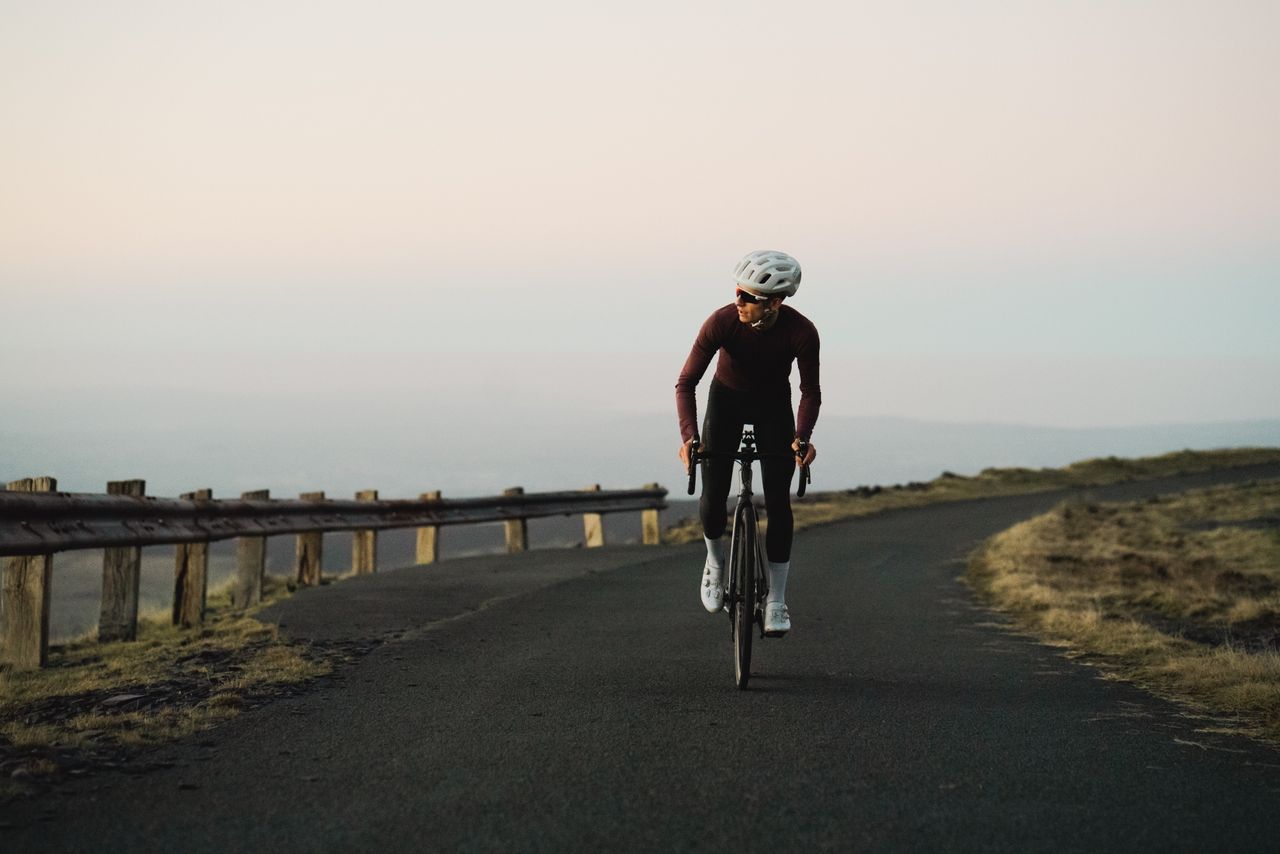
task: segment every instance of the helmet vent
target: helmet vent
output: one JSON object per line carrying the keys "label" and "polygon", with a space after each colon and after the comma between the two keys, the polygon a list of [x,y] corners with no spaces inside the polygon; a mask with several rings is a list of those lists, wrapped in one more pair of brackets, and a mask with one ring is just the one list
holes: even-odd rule
{"label": "helmet vent", "polygon": [[772,274],[766,272],[759,280],[759,284],[766,284],[770,279]]}

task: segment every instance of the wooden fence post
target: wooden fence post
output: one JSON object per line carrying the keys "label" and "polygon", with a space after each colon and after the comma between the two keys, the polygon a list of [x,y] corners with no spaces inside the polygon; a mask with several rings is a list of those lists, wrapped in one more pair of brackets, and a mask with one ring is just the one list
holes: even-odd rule
{"label": "wooden fence post", "polygon": [[[261,602],[265,569],[266,537],[239,537],[237,545],[237,573],[231,592],[231,604],[234,609],[247,609]],[[241,500],[269,500],[269,490],[258,490],[241,493]]]}
{"label": "wooden fence post", "polygon": [[[173,607],[173,624],[185,628],[191,628],[202,624],[207,598],[208,542],[197,542],[177,545],[175,559],[175,587]],[[202,489],[194,492],[181,494],[181,499],[198,501],[212,499],[211,489]]]}
{"label": "wooden fence post", "polygon": [[[416,564],[431,564],[439,560],[439,527],[433,525],[419,528],[417,532],[416,549]],[[426,501],[435,501],[440,500],[442,493],[438,490],[421,494],[420,499]]]}
{"label": "wooden fence post", "polygon": [[[352,572],[358,575],[376,573],[376,556],[377,534],[376,530],[362,530],[354,532],[353,537]],[[363,490],[356,493],[355,498],[359,501],[376,501],[378,497],[378,490]]]}
{"label": "wooden fence post", "polygon": [[[506,538],[506,545],[508,553],[526,552],[528,546],[527,537],[527,520],[523,518],[509,519],[504,522]],[[524,487],[512,487],[503,491],[502,496],[515,496],[524,494]]]}
{"label": "wooden fence post", "polygon": [[[583,513],[585,547],[588,548],[605,546],[605,540],[602,514],[596,513]],[[594,484],[585,488],[585,492],[598,492],[602,490],[600,484]]]}
{"label": "wooden fence post", "polygon": [[[42,555],[11,557],[5,563],[3,586],[3,645],[0,649],[0,660],[18,670],[39,669],[47,664],[52,570],[52,554]],[[37,477],[11,482],[6,486],[10,491],[31,492],[56,492],[56,479],[52,477]]]}
{"label": "wooden fence post", "polygon": [[[642,511],[641,521],[642,525],[642,545],[661,545],[660,511],[656,509],[647,509]],[[655,483],[645,484],[645,489],[659,489],[659,484]]]}
{"label": "wooden fence post", "polygon": [[[103,579],[98,636],[99,642],[126,641],[136,640],[140,581],[141,547],[112,547],[104,550]],[[110,481],[107,485],[108,495],[145,496],[145,480]]]}
{"label": "wooden fence post", "polygon": [[[296,538],[295,569],[295,579],[300,586],[319,586],[322,577],[323,531],[315,531],[298,534]],[[300,499],[306,501],[323,501],[326,495],[323,491],[299,494]]]}

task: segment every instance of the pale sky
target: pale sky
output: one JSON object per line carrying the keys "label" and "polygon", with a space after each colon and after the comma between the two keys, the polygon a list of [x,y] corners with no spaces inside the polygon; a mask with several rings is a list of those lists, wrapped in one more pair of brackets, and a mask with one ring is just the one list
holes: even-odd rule
{"label": "pale sky", "polygon": [[465,432],[469,418],[508,419],[537,410],[568,432],[600,413],[669,411],[674,377],[703,318],[731,298],[731,265],[750,249],[781,249],[799,257],[806,275],[793,305],[816,322],[823,336],[825,413],[1070,426],[1280,418],[1280,50],[1280,5],[1273,2],[652,2],[624,10],[599,2],[433,4],[416,2],[0,2],[0,397],[8,430],[38,430],[42,419],[72,418],[91,398],[121,424],[136,416],[110,402],[147,395],[154,416],[164,389],[214,388],[234,404],[221,423],[250,432],[234,413],[288,397],[340,409],[356,389],[439,400]]}

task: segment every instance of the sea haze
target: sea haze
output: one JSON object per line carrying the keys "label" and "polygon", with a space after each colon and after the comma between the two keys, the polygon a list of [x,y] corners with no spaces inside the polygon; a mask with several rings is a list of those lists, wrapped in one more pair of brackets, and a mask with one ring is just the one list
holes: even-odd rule
{"label": "sea haze", "polygon": [[[277,498],[320,489],[336,497],[375,487],[385,497],[411,497],[436,488],[451,496],[488,495],[517,484],[531,491],[571,489],[598,482],[608,488],[628,488],[656,481],[676,491],[683,479],[676,455],[679,439],[674,414],[582,414],[570,430],[559,417],[476,418],[456,430],[452,412],[406,420],[374,415],[358,425],[318,416],[309,425],[291,425],[287,419],[264,419],[261,428],[249,433],[196,424],[125,427],[68,420],[47,423],[38,430],[0,430],[0,480],[52,474],[64,491],[101,492],[107,480],[143,478],[150,494],[171,496],[198,488],[212,488],[216,498],[268,488]],[[1187,448],[1204,449],[1248,446],[1280,446],[1280,420],[1071,429],[1003,424],[946,423],[886,417],[823,416],[813,439],[821,455],[814,470],[815,488],[837,488],[932,479],[945,470],[970,475],[990,466],[1056,467],[1088,457],[1153,455]]]}

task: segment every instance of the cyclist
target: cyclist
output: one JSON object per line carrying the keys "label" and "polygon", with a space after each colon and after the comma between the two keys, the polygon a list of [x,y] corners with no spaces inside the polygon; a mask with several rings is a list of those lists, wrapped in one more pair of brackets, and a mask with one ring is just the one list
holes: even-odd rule
{"label": "cyclist", "polygon": [[[682,441],[679,454],[687,469],[693,444],[700,442],[699,450],[715,453],[737,451],[744,424],[753,424],[760,453],[796,452],[796,462],[783,458],[765,459],[761,463],[768,524],[766,538],[769,590],[765,612],[764,633],[777,637],[792,628],[785,598],[791,553],[793,524],[789,493],[796,465],[809,465],[817,455],[809,441],[821,403],[819,380],[819,337],[813,322],[782,302],[796,293],[801,279],[800,263],[785,253],[765,250],[747,254],[734,269],[737,288],[734,302],[717,310],[703,323],[676,383],[676,402]],[[707,553],[701,585],[701,601],[708,612],[718,612],[724,603],[720,577],[724,566],[724,536],[733,459],[717,457],[703,461],[703,484],[699,507]],[[720,357],[709,390],[708,406],[699,440],[695,389],[717,351]],[[790,376],[792,361],[798,362],[801,396],[797,418],[792,412]]]}

